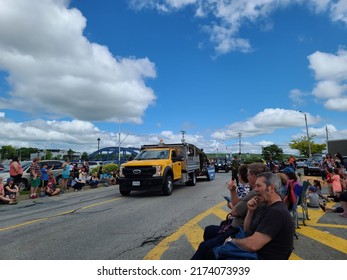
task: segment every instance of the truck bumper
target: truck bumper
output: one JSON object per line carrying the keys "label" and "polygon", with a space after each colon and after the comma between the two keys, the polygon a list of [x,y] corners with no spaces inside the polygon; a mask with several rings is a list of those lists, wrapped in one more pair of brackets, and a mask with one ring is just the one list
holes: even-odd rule
{"label": "truck bumper", "polygon": [[118,178],[119,184],[124,190],[160,190],[162,187],[164,183],[164,177],[156,177],[154,178],[130,178],[132,179],[126,178]]}

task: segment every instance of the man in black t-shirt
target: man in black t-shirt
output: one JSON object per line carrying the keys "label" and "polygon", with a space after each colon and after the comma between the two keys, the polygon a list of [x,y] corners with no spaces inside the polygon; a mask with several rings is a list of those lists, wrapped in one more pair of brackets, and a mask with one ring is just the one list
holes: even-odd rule
{"label": "man in black t-shirt", "polygon": [[[258,258],[266,260],[285,260],[290,257],[293,247],[294,223],[292,218],[286,206],[282,201],[280,195],[281,181],[278,175],[271,172],[266,172],[258,175],[254,191],[258,194],[247,202],[248,210],[244,223],[244,229],[248,237],[240,239],[228,238],[226,242],[232,242],[242,249],[251,252],[257,252]],[[255,211],[262,202],[267,206],[260,211]]]}

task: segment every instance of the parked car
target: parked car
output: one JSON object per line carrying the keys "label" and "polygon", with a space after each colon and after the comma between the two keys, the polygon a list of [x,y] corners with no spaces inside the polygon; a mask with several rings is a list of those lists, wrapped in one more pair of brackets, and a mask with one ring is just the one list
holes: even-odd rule
{"label": "parked car", "polygon": [[306,166],[303,167],[304,171],[304,175],[307,176],[311,175],[314,176],[320,176],[321,174],[321,170],[318,162],[310,161],[312,162],[307,162]]}
{"label": "parked car", "polygon": [[[41,168],[45,162],[46,163],[49,170],[53,165],[53,167],[52,171],[58,183],[61,180],[62,176],[62,171],[63,171],[62,167],[63,161],[55,160],[42,160],[38,163]],[[30,189],[30,167],[32,163],[32,161],[22,161],[21,163],[23,170],[23,175],[21,179],[21,183],[18,186],[20,190],[26,190]],[[3,179],[5,182],[10,176],[9,171],[1,173],[0,174],[0,175]]]}
{"label": "parked car", "polygon": [[305,158],[299,158],[297,159],[296,160],[296,166],[299,170],[299,168],[305,168],[303,167],[307,166],[307,160],[309,159]]}
{"label": "parked car", "polygon": [[216,159],[215,166],[215,171],[217,174],[220,170],[224,170],[226,173],[229,172],[231,170],[231,166],[229,165],[231,165],[230,161],[228,161],[225,159]]}

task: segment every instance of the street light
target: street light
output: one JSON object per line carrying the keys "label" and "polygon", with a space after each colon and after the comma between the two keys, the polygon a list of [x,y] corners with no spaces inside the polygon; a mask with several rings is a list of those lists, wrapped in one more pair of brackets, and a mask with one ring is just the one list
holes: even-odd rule
{"label": "street light", "polygon": [[311,146],[310,141],[309,134],[308,130],[307,117],[305,112],[299,111],[300,112],[304,114],[306,128],[307,138],[308,143],[309,155],[310,160],[312,157]]}
{"label": "street light", "polygon": [[100,140],[101,140],[98,136],[97,140],[98,144],[98,154],[99,152],[99,148]]}

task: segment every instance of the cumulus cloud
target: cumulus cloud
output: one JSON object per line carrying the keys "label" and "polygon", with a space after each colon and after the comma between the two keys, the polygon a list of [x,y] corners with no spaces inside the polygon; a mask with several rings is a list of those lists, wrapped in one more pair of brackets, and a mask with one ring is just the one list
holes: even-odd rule
{"label": "cumulus cloud", "polygon": [[[303,113],[293,110],[289,110],[274,108],[268,108],[243,122],[238,122],[231,124],[226,128],[220,129],[213,133],[211,137],[218,140],[225,140],[238,137],[240,132],[244,137],[250,137],[267,134],[271,134],[276,130],[282,128],[300,127],[304,125],[303,117]],[[318,116],[313,116],[308,113],[306,115],[308,123],[312,125],[320,122],[321,118]]]}
{"label": "cumulus cloud", "polygon": [[347,111],[347,51],[341,48],[336,54],[326,53],[318,51],[308,56],[309,63],[309,67],[314,73],[317,83],[312,92],[315,97],[324,101],[326,109],[341,111]]}
{"label": "cumulus cloud", "polygon": [[[145,8],[157,10],[164,13],[170,13],[188,7],[193,9],[195,16],[209,22],[205,24],[203,28],[210,35],[210,40],[213,44],[217,55],[224,54],[232,51],[249,52],[253,49],[250,41],[246,38],[240,37],[240,29],[245,23],[255,26],[264,32],[274,25],[269,22],[269,16],[276,10],[290,6],[299,4],[316,13],[328,13],[332,21],[338,21],[347,24],[347,6],[344,0],[270,0],[224,1],[226,0],[130,0],[130,6],[134,9],[140,10]],[[261,28],[265,26],[268,28]]]}
{"label": "cumulus cloud", "polygon": [[153,90],[145,85],[146,78],[156,78],[155,65],[147,58],[115,58],[106,47],[89,41],[83,35],[86,24],[86,20],[79,10],[68,8],[69,1],[61,0],[28,1],[24,0],[0,0],[0,69],[7,73],[7,81],[11,89],[8,95],[0,97],[0,108],[12,109],[21,108],[21,110],[33,113],[37,112],[61,116],[69,116],[73,118],[88,121],[112,121],[141,123],[144,112],[156,99]]}

